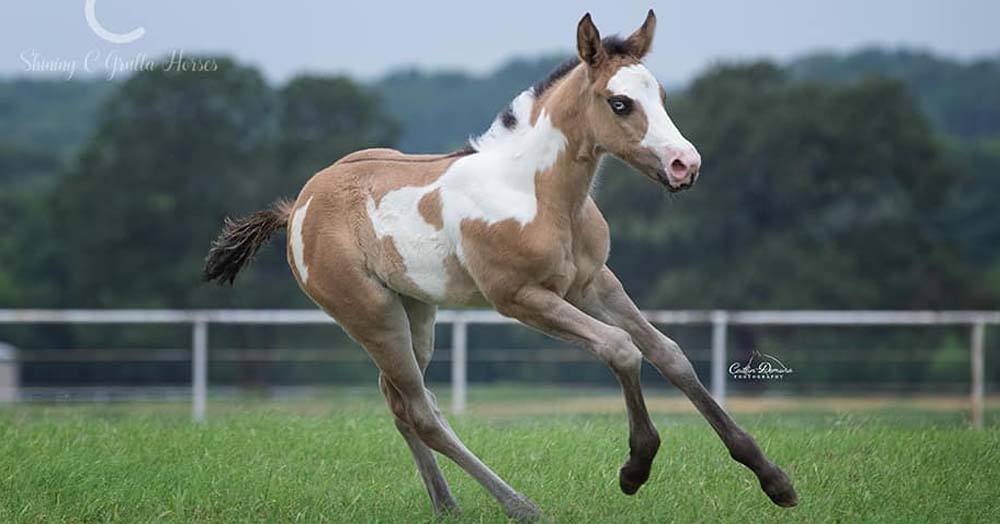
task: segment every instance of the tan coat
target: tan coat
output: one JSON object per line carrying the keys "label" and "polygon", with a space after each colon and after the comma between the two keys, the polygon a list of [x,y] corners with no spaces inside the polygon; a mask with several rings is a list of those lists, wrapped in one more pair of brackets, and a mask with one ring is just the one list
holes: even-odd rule
{"label": "tan coat", "polygon": [[546,334],[578,344],[608,365],[621,384],[629,417],[629,457],[618,473],[621,490],[633,495],[647,479],[661,441],[645,407],[639,379],[644,358],[688,396],[725,443],[732,457],[755,473],[765,493],[778,505],[793,506],[798,500],[788,476],[766,458],[757,445],[709,395],[678,345],[644,319],[608,266],[609,227],[589,194],[601,155],[611,153],[673,192],[693,185],[702,162],[694,146],[682,136],[665,111],[663,89],[640,61],[650,48],[656,20],[651,10],[644,24],[626,40],[602,39],[588,14],[577,27],[578,60],[517,97],[470,150],[444,155],[408,155],[389,149],[365,150],[348,155],[312,177],[293,204],[285,202],[241,220],[228,221],[206,262],[205,278],[229,283],[274,230],[286,228],[288,261],[302,290],[363,346],[380,370],[380,387],[416,462],[435,509],[444,512],[457,507],[432,451],[446,455],[482,484],[516,521],[536,521],[539,508],[501,479],[464,446],[441,415],[423,383],[423,373],[432,354],[436,305],[487,305]]}

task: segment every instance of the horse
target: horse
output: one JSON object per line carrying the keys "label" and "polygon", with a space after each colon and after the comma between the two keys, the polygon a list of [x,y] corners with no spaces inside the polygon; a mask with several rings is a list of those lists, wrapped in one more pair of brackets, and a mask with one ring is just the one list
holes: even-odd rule
{"label": "horse", "polygon": [[398,429],[410,450],[436,512],[447,513],[458,508],[433,452],[449,458],[481,484],[515,521],[533,522],[541,515],[537,506],[501,478],[466,447],[446,421],[423,379],[434,348],[434,325],[437,306],[487,306],[547,335],[579,345],[608,365],[621,385],[627,410],[629,456],[618,472],[620,490],[634,495],[647,480],[661,441],[648,413],[640,385],[640,368],[645,359],[686,395],[726,445],[731,457],[754,472],[765,494],[778,506],[793,507],[799,500],[789,477],[765,456],[757,444],[711,397],[678,344],[649,324],[608,267],[610,229],[590,193],[601,158],[611,154],[673,193],[693,186],[699,175],[702,158],[667,115],[664,89],[642,61],[651,48],[657,18],[651,9],[642,25],[627,38],[601,37],[588,12],[577,25],[576,55],[514,99],[485,132],[462,149],[448,154],[406,154],[390,149],[370,149],[351,153],[311,177],[293,203],[282,199],[269,208],[238,220],[229,219],[205,260],[204,279],[229,284],[275,230],[286,229],[288,265],[301,290],[361,345],[379,370],[378,382]]}

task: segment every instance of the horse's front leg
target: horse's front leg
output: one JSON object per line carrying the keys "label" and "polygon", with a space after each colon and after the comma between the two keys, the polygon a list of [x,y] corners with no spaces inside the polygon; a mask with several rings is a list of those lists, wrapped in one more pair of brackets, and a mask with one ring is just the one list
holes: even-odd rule
{"label": "horse's front leg", "polygon": [[660,445],[659,436],[648,414],[640,385],[640,375],[642,355],[624,330],[594,319],[555,293],[540,287],[526,287],[513,294],[509,299],[497,303],[497,310],[553,337],[581,345],[608,365],[613,370],[623,390],[629,421],[630,458],[620,470],[619,479],[622,492],[633,495],[649,477],[652,462]]}
{"label": "horse's front leg", "polygon": [[587,304],[586,310],[597,318],[620,327],[629,333],[644,355],[663,376],[682,391],[706,419],[727,447],[732,457],[752,470],[758,478],[762,488],[776,505],[790,507],[797,504],[797,496],[789,477],[778,467],[767,459],[753,438],[737,425],[732,419],[715,401],[699,380],[691,364],[676,342],[665,336],[645,319],[626,293],[615,275],[606,266],[583,292],[582,303]]}

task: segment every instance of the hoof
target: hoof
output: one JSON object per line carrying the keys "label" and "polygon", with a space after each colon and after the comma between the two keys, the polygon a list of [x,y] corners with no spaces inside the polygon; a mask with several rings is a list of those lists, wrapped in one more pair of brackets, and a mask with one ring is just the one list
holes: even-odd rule
{"label": "hoof", "polygon": [[619,471],[619,486],[623,493],[627,495],[634,495],[639,489],[648,479],[650,475],[651,461],[644,464],[634,464],[630,459]]}
{"label": "hoof", "polygon": [[445,489],[443,493],[430,493],[432,505],[436,514],[440,518],[437,520],[443,520],[456,515],[460,514],[460,509],[455,499],[449,490]]}
{"label": "hoof", "polygon": [[795,507],[798,503],[798,496],[788,476],[779,468],[775,467],[773,472],[768,475],[762,475],[760,479],[761,487],[771,500],[775,504],[782,507]]}
{"label": "hoof", "polygon": [[505,508],[507,514],[509,518],[509,522],[520,524],[537,524],[543,521],[541,512],[537,506],[527,498],[522,496],[518,499],[507,504]]}
{"label": "hoof", "polygon": [[436,521],[442,523],[455,522],[461,515],[461,511],[455,500],[450,500],[449,502],[441,504],[435,508],[436,517]]}

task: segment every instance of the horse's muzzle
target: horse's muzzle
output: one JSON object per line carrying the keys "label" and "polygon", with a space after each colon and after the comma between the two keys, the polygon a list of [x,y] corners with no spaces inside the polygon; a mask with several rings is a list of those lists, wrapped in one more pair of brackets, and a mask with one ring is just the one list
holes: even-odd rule
{"label": "horse's muzzle", "polygon": [[698,173],[696,172],[689,174],[685,179],[678,181],[672,177],[664,169],[659,169],[656,173],[657,180],[672,193],[679,192],[691,188],[694,184],[698,177]]}

